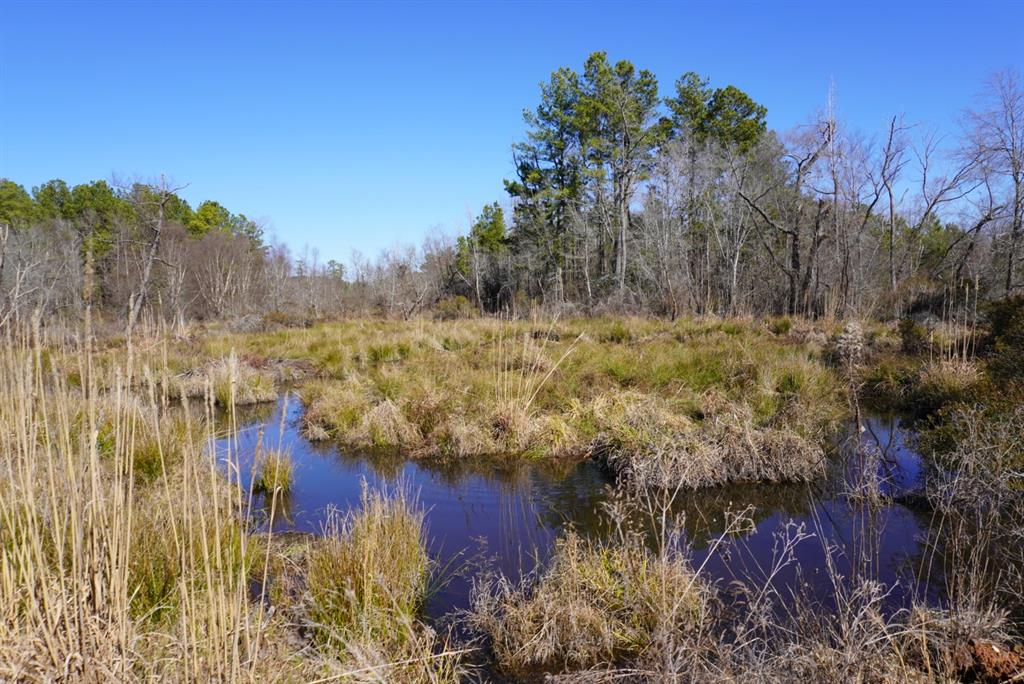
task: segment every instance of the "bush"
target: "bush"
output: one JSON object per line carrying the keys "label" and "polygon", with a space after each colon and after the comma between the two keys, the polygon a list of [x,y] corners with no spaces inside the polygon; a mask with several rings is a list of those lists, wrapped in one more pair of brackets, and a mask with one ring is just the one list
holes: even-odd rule
{"label": "bush", "polygon": [[924,327],[913,319],[908,317],[901,320],[898,325],[898,328],[901,340],[901,347],[903,352],[909,354],[918,354],[926,351],[928,346],[927,339],[927,332]]}
{"label": "bush", "polygon": [[988,371],[993,380],[1002,384],[1024,380],[1024,295],[1019,295],[988,303],[985,311],[989,324],[989,335],[985,342],[991,356],[988,363]]}
{"label": "bush", "polygon": [[458,295],[450,297],[444,298],[437,303],[434,309],[434,318],[437,320],[454,320],[475,317],[477,313],[476,309],[466,297],[461,295]]}

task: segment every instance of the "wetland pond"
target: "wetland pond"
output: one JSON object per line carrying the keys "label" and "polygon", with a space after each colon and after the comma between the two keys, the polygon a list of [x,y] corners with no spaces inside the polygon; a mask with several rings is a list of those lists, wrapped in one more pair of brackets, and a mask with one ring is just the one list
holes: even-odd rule
{"label": "wetland pond", "polygon": [[[457,468],[390,455],[353,453],[328,442],[309,442],[299,429],[303,406],[296,397],[285,395],[275,404],[238,412],[238,432],[217,442],[218,454],[233,448],[246,486],[260,440],[266,448],[287,450],[295,466],[290,494],[277,500],[272,533],[319,533],[331,507],[343,511],[359,506],[362,486],[387,490],[402,486],[415,495],[424,510],[428,548],[443,576],[425,609],[433,619],[467,607],[474,574],[487,569],[517,580],[535,569],[549,554],[558,535],[569,526],[584,535],[606,535],[610,523],[607,504],[614,496],[613,480],[593,461],[561,466],[510,458],[507,463],[476,463]],[[864,468],[858,461],[855,429],[837,439],[826,476],[812,483],[733,485],[687,492],[678,496],[673,509],[685,516],[684,528],[694,567],[725,590],[736,580],[762,584],[768,578],[785,595],[798,588],[828,606],[835,594],[829,562],[847,579],[855,569],[891,587],[886,599],[892,609],[907,607],[914,597],[932,604],[943,603],[942,579],[919,580],[930,556],[926,551],[932,514],[894,502],[919,487],[923,467],[898,416],[868,415],[859,443],[876,454],[883,498],[870,506],[849,495],[850,484]],[[723,545],[712,543],[722,534],[728,513],[751,507],[752,528]],[[801,528],[810,536],[785,552],[792,561],[774,573],[784,543]],[[266,502],[256,495],[253,505],[265,531],[269,525]]]}

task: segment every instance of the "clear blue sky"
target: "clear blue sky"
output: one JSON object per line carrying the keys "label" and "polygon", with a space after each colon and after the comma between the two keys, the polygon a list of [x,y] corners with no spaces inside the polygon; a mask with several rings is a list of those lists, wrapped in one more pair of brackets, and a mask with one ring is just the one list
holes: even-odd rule
{"label": "clear blue sky", "polygon": [[855,128],[875,133],[894,112],[905,112],[908,120],[949,131],[991,71],[1024,63],[1024,2],[748,3],[372,3],[25,3],[0,0],[0,174],[29,187],[58,176],[73,184],[93,179],[167,177],[190,185],[182,194],[194,204],[212,197],[233,211],[268,220],[279,237],[296,248],[316,246],[323,258],[347,260],[353,247],[371,256],[394,242],[418,242],[431,225],[461,230],[486,201],[503,200],[502,179],[511,173],[509,146],[523,134],[522,109],[536,104],[538,83],[561,65],[579,68],[589,52],[600,49],[654,71],[666,93],[678,75],[691,69],[711,77],[714,85],[736,84],[768,107],[769,126],[782,130],[801,122],[825,102],[830,78],[835,80],[839,113]]}

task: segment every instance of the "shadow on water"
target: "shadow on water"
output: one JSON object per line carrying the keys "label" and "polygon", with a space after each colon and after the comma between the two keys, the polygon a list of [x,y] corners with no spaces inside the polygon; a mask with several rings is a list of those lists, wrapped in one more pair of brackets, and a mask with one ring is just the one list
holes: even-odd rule
{"label": "shadow on water", "polygon": [[[309,442],[300,432],[301,402],[288,395],[276,404],[237,413],[239,431],[232,437],[244,484],[248,486],[257,445],[289,451],[295,467],[291,493],[277,500],[273,531],[319,533],[329,507],[345,510],[359,505],[362,480],[374,487],[409,486],[425,509],[429,549],[448,578],[428,602],[427,613],[435,618],[468,605],[473,573],[484,566],[518,580],[546,559],[558,535],[569,525],[584,535],[606,535],[610,523],[605,505],[613,496],[612,480],[592,461],[559,468],[509,457],[507,461],[456,467],[387,455],[354,453],[331,444]],[[792,562],[771,580],[783,593],[801,587],[825,605],[831,604],[836,573],[826,571],[830,560],[840,577],[868,576],[894,587],[887,598],[893,608],[906,606],[914,596],[941,603],[940,582],[916,583],[931,516],[896,503],[893,498],[920,485],[922,465],[898,416],[870,416],[857,448],[853,429],[836,447],[837,455],[826,478],[811,484],[736,485],[679,494],[673,509],[685,516],[685,530],[695,566],[703,566],[703,575],[727,586],[732,581],[765,582],[784,538],[800,527],[814,536],[795,546]],[[881,500],[869,505],[852,504],[848,491],[852,471],[864,467],[849,455],[868,450],[876,455]],[[728,512],[750,508],[754,529],[712,554],[713,541],[724,531]],[[257,496],[255,501],[267,529],[267,503]],[[229,445],[227,437],[216,444],[221,453]]]}

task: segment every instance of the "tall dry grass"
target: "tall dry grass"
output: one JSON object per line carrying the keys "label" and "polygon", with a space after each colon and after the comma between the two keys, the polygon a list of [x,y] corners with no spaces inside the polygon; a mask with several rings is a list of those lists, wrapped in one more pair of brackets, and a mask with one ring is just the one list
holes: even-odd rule
{"label": "tall dry grass", "polygon": [[251,678],[262,667],[266,615],[248,599],[248,578],[254,564],[245,527],[243,494],[235,482],[236,463],[231,453],[223,454],[225,470],[208,455],[211,420],[187,410],[174,417],[158,402],[155,386],[142,396],[132,388],[139,383],[131,361],[100,378],[87,352],[78,356],[80,387],[70,387],[36,341],[8,340],[0,351],[0,387],[5,398],[0,413],[0,678],[19,680],[119,681],[154,677],[191,681],[215,678],[236,681]]}
{"label": "tall dry grass", "polygon": [[[95,365],[89,350],[50,349],[36,338],[6,339],[0,351],[0,507],[0,682],[216,681],[231,682],[296,681],[455,681],[461,674],[461,652],[449,649],[418,618],[419,597],[395,613],[377,609],[402,598],[389,584],[375,584],[373,599],[350,604],[346,614],[354,625],[376,625],[338,650],[312,639],[311,624],[339,618],[324,597],[324,567],[345,587],[354,586],[358,562],[343,568],[331,567],[332,556],[303,568],[303,582],[311,598],[300,613],[282,610],[271,591],[274,570],[282,566],[281,547],[270,533],[257,533],[252,491],[241,487],[240,458],[231,438],[214,451],[215,426],[226,423],[229,435],[237,431],[235,389],[246,385],[235,356],[229,356],[217,388],[208,380],[203,402],[176,406],[170,398],[194,395],[196,391],[174,392],[164,386],[168,368],[137,367],[131,352],[121,364]],[[399,516],[382,504],[346,527],[349,541],[366,539],[351,550],[350,558],[396,558],[379,554],[396,548],[388,521],[402,519],[422,560],[422,513]],[[75,359],[73,382],[68,382],[68,359]],[[408,635],[397,643],[393,634]]]}

